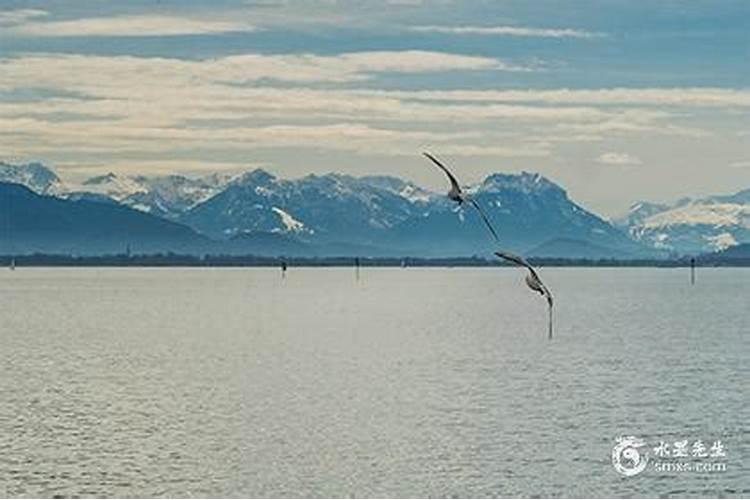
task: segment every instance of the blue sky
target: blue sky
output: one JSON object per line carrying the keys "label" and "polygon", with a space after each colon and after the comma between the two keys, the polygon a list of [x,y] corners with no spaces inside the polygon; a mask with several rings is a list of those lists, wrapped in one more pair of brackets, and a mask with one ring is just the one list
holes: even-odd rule
{"label": "blue sky", "polygon": [[750,1],[591,1],[311,0],[127,1],[80,0],[0,1],[0,160],[46,160],[71,180],[103,172],[199,174],[216,170],[238,171],[261,166],[285,178],[336,170],[357,175],[376,173],[399,175],[437,189],[442,180],[418,155],[427,148],[447,159],[467,184],[494,172],[538,171],[564,185],[585,206],[614,216],[638,199],[664,200],[750,188]]}

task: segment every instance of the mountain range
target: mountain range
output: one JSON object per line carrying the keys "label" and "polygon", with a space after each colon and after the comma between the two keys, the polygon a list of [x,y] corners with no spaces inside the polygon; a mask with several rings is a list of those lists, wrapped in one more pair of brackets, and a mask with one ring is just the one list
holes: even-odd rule
{"label": "mountain range", "polygon": [[[296,180],[282,179],[260,169],[233,176],[214,174],[202,177],[104,175],[93,177],[75,185],[64,182],[53,170],[39,163],[17,165],[0,162],[0,202],[6,217],[2,218],[0,251],[78,253],[122,252],[128,246],[135,252],[161,252],[323,256],[340,255],[385,256],[463,256],[491,254],[494,246],[478,215],[469,207],[458,208],[441,193],[434,193],[402,179],[382,176],[310,175]],[[575,203],[560,186],[538,174],[524,172],[520,174],[493,174],[468,190],[497,228],[506,249],[536,257],[617,258],[653,257],[718,250],[750,239],[747,221],[750,190],[733,195],[681,201],[674,205],[641,203],[613,224]]]}
{"label": "mountain range", "polygon": [[633,239],[656,249],[664,250],[674,254],[696,254],[720,251],[744,242],[750,242],[750,188],[731,195],[712,196],[696,199],[684,198],[673,204],[656,204],[643,202],[633,205],[627,215],[615,221],[616,225],[627,231]]}

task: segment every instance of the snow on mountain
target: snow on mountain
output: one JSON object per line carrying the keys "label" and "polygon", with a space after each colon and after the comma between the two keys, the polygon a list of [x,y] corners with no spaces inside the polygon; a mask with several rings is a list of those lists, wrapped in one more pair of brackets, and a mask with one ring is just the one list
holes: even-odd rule
{"label": "snow on mountain", "polygon": [[[626,234],[569,199],[565,190],[550,180],[538,174],[524,172],[520,174],[493,174],[477,185],[466,189],[483,208],[506,248],[518,252],[525,253],[547,242],[557,240],[578,241],[577,248],[600,247],[611,253],[630,256],[641,255],[645,249],[628,238]],[[424,210],[397,227],[393,240],[415,252],[431,255],[467,255],[490,252],[495,244],[488,234],[481,219],[471,206],[464,206],[455,214],[456,206],[446,201],[445,196],[440,196]]]}
{"label": "snow on mountain", "polygon": [[190,178],[179,175],[148,177],[139,176],[134,179],[147,188],[145,193],[133,195],[128,199],[128,203],[138,203],[151,207],[151,211],[173,219],[196,205],[205,201],[220,191],[232,180],[234,176],[213,174],[208,176],[196,178]]}
{"label": "snow on mountain", "polygon": [[41,164],[36,162],[24,164],[11,164],[0,161],[0,182],[5,182],[23,185],[38,194],[48,194],[53,195],[58,194],[66,189],[60,178],[50,169]]}
{"label": "snow on mountain", "polygon": [[718,228],[732,226],[743,225],[745,220],[750,214],[750,206],[725,203],[702,203],[698,202],[684,207],[679,207],[655,214],[645,219],[643,226],[648,229],[663,228],[676,225],[704,225]]}
{"label": "snow on mountain", "polygon": [[497,193],[510,190],[525,194],[535,194],[542,193],[546,191],[554,191],[558,193],[565,193],[562,188],[548,179],[537,173],[530,173],[525,171],[520,174],[494,174],[487,177],[478,187],[478,192],[487,193]]}
{"label": "snow on mountain", "polygon": [[694,200],[684,198],[673,205],[657,204],[643,205],[650,207],[644,212],[639,205],[633,208],[629,216],[619,219],[618,223],[627,228],[632,237],[653,247],[681,254],[695,254],[722,250],[741,243],[750,241],[750,190],[744,190],[732,195],[713,196]]}
{"label": "snow on mountain", "polygon": [[627,214],[614,220],[615,224],[628,228],[635,225],[641,224],[649,217],[655,214],[668,210],[671,206],[664,204],[660,204],[645,202],[641,201],[631,206]]}
{"label": "snow on mountain", "polygon": [[733,246],[735,246],[739,243],[737,241],[731,233],[726,232],[711,236],[706,236],[705,238],[709,243],[712,248],[717,251],[721,251]]}
{"label": "snow on mountain", "polygon": [[412,183],[395,177],[385,176],[365,176],[359,178],[359,181],[370,185],[377,188],[384,189],[408,200],[415,203],[428,203],[435,197],[435,193],[426,190]]}
{"label": "snow on mountain", "polygon": [[233,176],[217,174],[196,178],[191,178],[180,175],[150,176],[124,176],[111,173],[105,175],[89,178],[70,192],[69,196],[74,194],[79,197],[83,194],[104,196],[138,210],[173,219],[194,206],[210,198],[232,181]]}
{"label": "snow on mountain", "polygon": [[121,202],[131,196],[139,193],[143,193],[147,191],[146,187],[131,177],[119,176],[113,173],[108,174],[90,178],[82,182],[78,191],[106,196],[116,201]]}
{"label": "snow on mountain", "polygon": [[51,195],[74,200],[82,200],[102,202],[116,202],[141,211],[168,218],[174,219],[194,206],[207,200],[222,190],[235,179],[235,175],[216,173],[196,178],[179,175],[145,176],[141,175],[131,176],[110,173],[89,178],[79,183],[64,183],[53,170],[39,163],[15,164],[0,162],[0,182],[20,184],[39,194]]}
{"label": "snow on mountain", "polygon": [[396,192],[404,187],[403,181],[380,178],[358,178],[341,174],[311,175],[295,180],[279,179],[263,170],[259,169],[239,176],[217,195],[187,211],[180,220],[204,233],[217,237],[226,237],[245,232],[303,232],[322,242],[353,241],[369,241],[376,233],[385,231],[412,215],[415,203]]}
{"label": "snow on mountain", "polygon": [[277,207],[272,207],[272,211],[276,213],[280,218],[281,221],[284,226],[286,231],[291,232],[301,232],[305,230],[304,224],[296,219],[288,213],[281,209]]}

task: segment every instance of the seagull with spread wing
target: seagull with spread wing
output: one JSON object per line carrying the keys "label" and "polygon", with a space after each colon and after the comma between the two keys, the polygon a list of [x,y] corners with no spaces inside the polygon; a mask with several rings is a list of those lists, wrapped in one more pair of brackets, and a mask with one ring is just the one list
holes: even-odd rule
{"label": "seagull with spread wing", "polygon": [[425,152],[423,154],[445,173],[449,180],[451,185],[450,190],[447,195],[449,199],[458,203],[459,206],[466,202],[471,204],[477,211],[495,240],[499,242],[498,236],[488,217],[477,202],[466,194],[461,188],[455,176],[450,172],[446,166],[442,164],[439,160],[429,153]]}
{"label": "seagull with spread wing", "polygon": [[[525,279],[527,286],[534,291],[542,295],[546,300],[548,304],[549,324],[548,333],[548,337],[552,339],[552,319],[553,297],[550,291],[542,281],[539,275],[533,267],[522,257],[509,253],[501,251],[494,252],[498,257],[511,262],[519,266],[526,268],[529,272]],[[478,203],[467,195],[461,188],[455,176],[439,160],[429,153],[425,152],[424,155],[445,173],[449,180],[451,187],[447,195],[448,198],[456,202],[461,206],[463,203],[467,202],[473,205],[482,218],[487,227],[496,241],[499,242],[498,236],[489,219]]]}
{"label": "seagull with spread wing", "polygon": [[506,252],[496,251],[494,254],[503,259],[522,267],[525,267],[529,272],[525,279],[527,286],[534,291],[539,293],[546,299],[548,304],[549,322],[548,338],[552,339],[552,319],[553,297],[550,291],[542,281],[535,269],[522,257]]}

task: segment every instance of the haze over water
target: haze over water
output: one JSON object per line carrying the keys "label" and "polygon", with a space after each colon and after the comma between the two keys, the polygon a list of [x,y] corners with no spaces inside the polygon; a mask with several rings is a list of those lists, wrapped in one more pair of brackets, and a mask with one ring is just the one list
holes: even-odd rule
{"label": "haze over water", "polygon": [[[352,269],[291,269],[282,281],[278,269],[21,269],[0,272],[0,496],[338,496],[748,496],[750,489],[748,382],[750,269],[699,269],[693,288],[686,269],[541,269],[556,298],[554,340],[546,340],[546,304],[524,286],[519,269],[362,269],[358,283]],[[650,469],[634,477],[621,477],[611,465],[612,445],[619,435],[636,435],[650,442],[687,440],[723,441],[727,452],[725,472],[661,474]]]}

